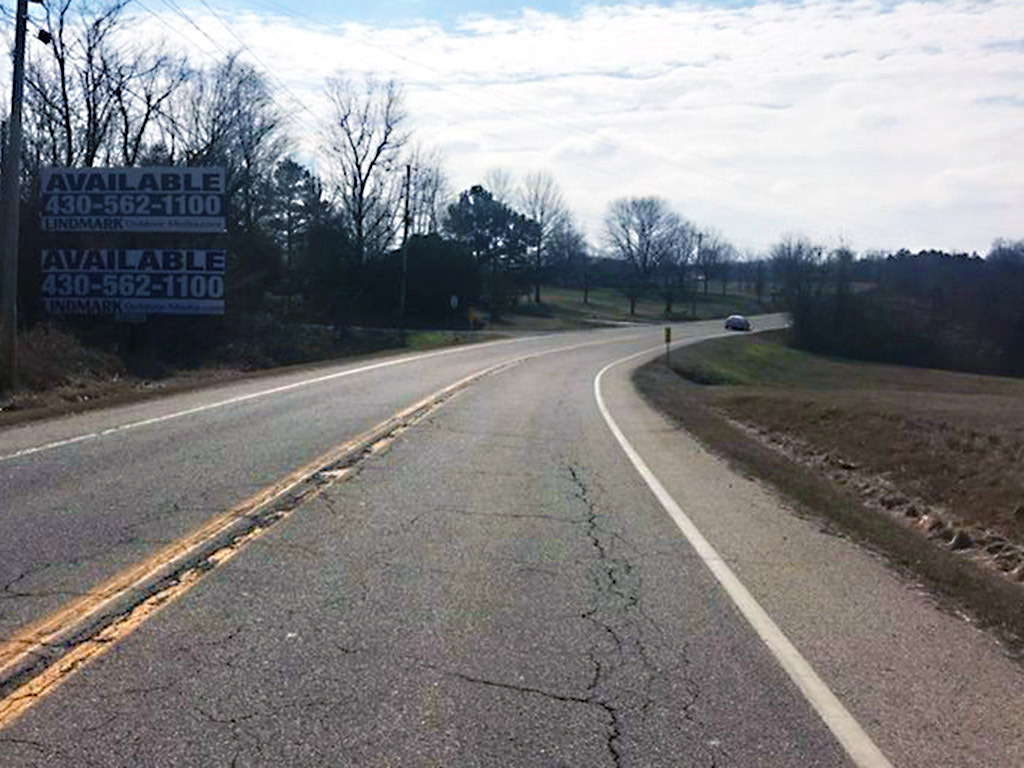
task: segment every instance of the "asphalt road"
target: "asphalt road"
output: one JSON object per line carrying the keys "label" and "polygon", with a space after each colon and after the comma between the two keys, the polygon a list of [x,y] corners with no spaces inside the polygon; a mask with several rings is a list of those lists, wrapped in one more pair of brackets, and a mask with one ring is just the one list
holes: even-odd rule
{"label": "asphalt road", "polygon": [[[365,370],[358,365],[255,382],[0,433],[0,634],[7,637],[327,450],[457,379],[503,361],[527,358],[468,387],[250,544],[50,692],[0,732],[0,765],[687,765],[827,766],[852,764],[946,766],[1024,765],[1024,675],[993,640],[952,615],[874,556],[796,515],[758,484],[737,476],[637,398],[628,373],[651,355],[607,365],[660,344],[662,330],[627,328],[534,338],[454,350]],[[787,655],[774,651],[710,568],[616,440],[595,396],[595,378],[604,370],[598,391],[607,412],[650,473],[715,549],[711,559],[726,565],[842,710],[830,714]],[[676,327],[676,338],[690,340],[722,332],[717,323]]]}

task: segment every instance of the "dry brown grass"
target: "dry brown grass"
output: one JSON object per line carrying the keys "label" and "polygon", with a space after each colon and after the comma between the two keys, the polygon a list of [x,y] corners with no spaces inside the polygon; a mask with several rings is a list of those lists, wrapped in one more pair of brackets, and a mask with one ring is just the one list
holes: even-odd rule
{"label": "dry brown grass", "polygon": [[75,336],[53,325],[47,324],[38,326],[19,336],[19,375],[21,387],[29,391],[38,392],[95,380],[107,380],[125,375],[126,371],[120,359],[116,356],[96,349],[83,346]]}
{"label": "dry brown grass", "polygon": [[[764,359],[783,361],[761,384],[707,387],[709,402],[733,418],[775,433],[792,435],[820,451],[843,457],[868,473],[884,477],[905,492],[948,511],[955,519],[976,523],[1016,539],[1024,540],[1024,499],[1024,380],[833,360],[786,349],[776,334],[708,344],[695,348],[703,366],[714,365],[718,356],[726,356],[728,369],[745,373],[765,366]],[[678,372],[687,376],[689,360],[685,350],[676,363]]]}

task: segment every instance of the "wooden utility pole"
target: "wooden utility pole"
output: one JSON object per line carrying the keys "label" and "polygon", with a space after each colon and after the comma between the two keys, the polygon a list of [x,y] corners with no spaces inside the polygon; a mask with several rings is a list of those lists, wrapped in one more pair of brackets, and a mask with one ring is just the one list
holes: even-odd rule
{"label": "wooden utility pole", "polygon": [[411,176],[411,165],[407,163],[404,190],[405,195],[403,225],[402,258],[399,315],[399,321],[404,344],[406,298],[407,292],[407,267],[408,241],[410,225],[410,198]]}
{"label": "wooden utility pole", "polygon": [[20,197],[20,167],[22,136],[22,99],[23,95],[25,40],[29,0],[18,0],[16,11],[15,47],[13,57],[12,92],[5,150],[2,191],[3,209],[3,239],[2,244],[3,266],[0,282],[0,356],[2,363],[0,370],[0,385],[14,390],[18,384],[17,349],[17,300]]}

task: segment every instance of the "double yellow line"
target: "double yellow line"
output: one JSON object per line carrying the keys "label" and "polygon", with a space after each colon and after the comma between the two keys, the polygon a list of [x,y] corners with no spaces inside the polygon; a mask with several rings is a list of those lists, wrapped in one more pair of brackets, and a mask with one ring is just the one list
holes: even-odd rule
{"label": "double yellow line", "polygon": [[192,588],[208,571],[234,556],[239,550],[330,485],[343,479],[362,458],[385,449],[398,435],[471,384],[520,362],[522,358],[489,366],[439,390],[352,439],[338,445],[222,513],[174,543],[98,585],[87,594],[37,622],[20,629],[15,636],[0,644],[0,690],[6,693],[0,701],[0,728],[5,727],[84,663],[108,649],[160,609]]}
{"label": "double yellow line", "polygon": [[[359,461],[384,449],[403,431],[435,410],[457,393],[484,378],[531,359],[593,346],[634,341],[658,332],[653,329],[647,333],[583,342],[520,355],[477,371],[416,402],[363,433],[336,446],[249,497],[148,558],[125,569],[72,602],[40,620],[18,630],[14,636],[0,644],[0,729],[4,728],[84,664],[103,653],[162,608],[194,587],[208,571],[227,561],[246,545],[328,486],[344,479]],[[302,382],[272,391],[281,391],[299,386]]]}

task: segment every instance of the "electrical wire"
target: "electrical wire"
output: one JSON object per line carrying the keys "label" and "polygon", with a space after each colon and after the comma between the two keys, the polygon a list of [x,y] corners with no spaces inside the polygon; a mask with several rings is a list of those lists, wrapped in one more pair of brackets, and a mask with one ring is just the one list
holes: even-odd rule
{"label": "electrical wire", "polygon": [[[763,186],[741,181],[685,163],[667,154],[662,148],[646,142],[639,143],[626,141],[618,137],[605,135],[605,139],[621,148],[641,153],[690,174],[701,176],[735,188],[755,193],[764,198],[776,203],[787,203],[778,194]],[[580,135],[591,137],[593,133],[586,128],[572,122],[558,119],[539,111],[534,103],[506,94],[497,93],[490,95],[518,108],[514,111],[496,107],[497,111],[523,120],[523,109],[531,113],[530,120],[536,124],[543,124]],[[381,52],[407,64],[433,74],[435,84],[447,82],[448,74],[436,67],[365,39],[359,39],[358,43],[370,49]],[[261,0],[260,4],[283,13],[291,18],[308,20],[322,27],[327,26],[324,21],[273,0]],[[846,228],[853,228],[853,223],[837,212],[814,202],[804,201],[800,204],[803,209],[816,211]],[[436,85],[440,90],[461,99],[478,105],[481,99],[477,94],[471,99],[462,96],[449,87]],[[747,214],[734,206],[704,199],[702,203],[735,213]],[[633,180],[630,176],[609,169],[587,166],[589,170],[624,179]],[[780,179],[774,179],[771,184],[777,183]],[[698,156],[690,153],[691,158]],[[480,131],[485,136],[489,133]],[[493,107],[494,101],[489,99]]]}

